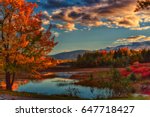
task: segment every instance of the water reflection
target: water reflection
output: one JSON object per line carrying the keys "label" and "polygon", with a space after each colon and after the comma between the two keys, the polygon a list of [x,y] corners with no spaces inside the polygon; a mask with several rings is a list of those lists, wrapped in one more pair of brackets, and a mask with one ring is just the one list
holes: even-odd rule
{"label": "water reflection", "polygon": [[113,93],[113,91],[108,89],[102,89],[87,87],[75,85],[74,82],[77,82],[77,80],[75,80],[64,78],[52,78],[54,79],[49,79],[37,81],[37,80],[27,82],[29,83],[24,83],[18,86],[20,87],[16,88],[16,91],[23,92],[29,92],[41,94],[48,95],[63,95],[78,96],[84,98],[92,99],[101,98],[105,98],[112,97]]}
{"label": "water reflection", "polygon": [[[28,92],[41,94],[48,95],[63,95],[78,96],[82,98],[94,99],[101,98],[105,98],[112,97],[113,95],[113,91],[109,89],[101,89],[88,87],[76,85],[74,83],[79,81],[77,80],[70,79],[65,77],[65,78],[58,77],[58,78],[49,79],[41,80],[26,80],[24,79],[15,81],[13,87],[11,88],[15,91],[22,92]],[[5,80],[0,79],[0,87],[4,89],[5,89],[6,85],[5,84]]]}
{"label": "water reflection", "polygon": [[73,75],[78,73],[80,72],[57,72],[55,75],[58,77],[69,78]]}
{"label": "water reflection", "polygon": [[[28,83],[30,81],[28,80],[19,80],[15,81],[12,87],[13,92],[14,91],[18,90],[18,88],[22,85],[24,85]],[[4,80],[1,80],[0,83],[0,88],[2,89],[6,89],[6,84]]]}

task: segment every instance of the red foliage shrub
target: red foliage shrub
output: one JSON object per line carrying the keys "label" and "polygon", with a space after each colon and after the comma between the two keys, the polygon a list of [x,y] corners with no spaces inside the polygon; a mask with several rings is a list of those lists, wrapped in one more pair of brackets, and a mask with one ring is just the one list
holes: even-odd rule
{"label": "red foliage shrub", "polygon": [[138,64],[130,66],[128,69],[125,69],[121,70],[121,74],[124,76],[126,76],[126,77],[132,73],[139,74],[141,74],[142,78],[150,78],[150,64],[148,63],[144,64]]}

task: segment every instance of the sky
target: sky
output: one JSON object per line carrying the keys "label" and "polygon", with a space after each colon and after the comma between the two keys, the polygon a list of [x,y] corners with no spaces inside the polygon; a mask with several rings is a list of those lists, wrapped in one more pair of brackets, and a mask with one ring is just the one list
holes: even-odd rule
{"label": "sky", "polygon": [[51,23],[53,27],[52,32],[55,36],[56,41],[58,41],[58,45],[54,48],[51,54],[57,54],[55,53],[65,52],[82,49],[83,50],[95,50],[107,47],[125,44],[129,44],[135,42],[150,41],[150,14],[149,10],[142,10],[135,12],[137,4],[137,0],[27,0],[30,2],[37,2],[39,6],[35,11],[36,12],[43,11],[43,27],[46,28]]}

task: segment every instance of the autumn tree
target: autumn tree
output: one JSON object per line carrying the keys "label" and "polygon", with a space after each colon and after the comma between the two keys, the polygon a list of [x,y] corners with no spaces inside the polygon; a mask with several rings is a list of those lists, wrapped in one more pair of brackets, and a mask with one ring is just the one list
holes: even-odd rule
{"label": "autumn tree", "polygon": [[46,66],[47,60],[50,60],[45,56],[47,56],[56,44],[54,41],[54,37],[52,37],[52,35],[50,31],[50,26],[46,31],[42,30],[42,24],[41,13],[35,14],[34,10],[37,5],[29,2],[27,2],[24,0],[0,0],[0,59],[3,70],[5,74],[6,85],[6,89],[8,90],[12,90],[12,87],[17,73],[20,72],[31,74],[33,75],[38,73],[37,71]]}

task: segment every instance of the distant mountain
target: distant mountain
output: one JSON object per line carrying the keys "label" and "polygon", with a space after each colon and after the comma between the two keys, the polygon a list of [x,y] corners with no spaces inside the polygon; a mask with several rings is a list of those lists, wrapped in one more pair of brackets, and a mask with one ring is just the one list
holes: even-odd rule
{"label": "distant mountain", "polygon": [[66,59],[70,60],[71,58],[71,60],[76,59],[78,55],[82,55],[86,52],[88,52],[88,50],[77,50],[69,52],[64,52],[54,55],[51,56],[56,59],[60,59],[65,60]]}
{"label": "distant mountain", "polygon": [[[131,44],[127,45],[121,45],[113,47],[107,47],[103,49],[99,49],[101,50],[105,50],[107,51],[114,50],[118,50],[120,48],[125,48],[126,47],[130,49],[144,49],[145,48],[150,49],[150,41],[147,41],[143,42],[135,42]],[[89,50],[74,50],[76,51],[66,52],[61,53],[54,55],[51,56],[54,57],[56,59],[61,59],[63,60],[68,59],[72,59],[70,60],[76,59],[78,55],[82,55],[86,52],[89,52]]]}
{"label": "distant mountain", "polygon": [[118,50],[120,48],[125,48],[126,47],[130,49],[136,49],[136,50],[140,49],[144,49],[145,48],[150,49],[150,41],[147,41],[143,42],[135,42],[128,45],[121,45],[114,47],[107,47],[103,49],[99,49],[102,50],[108,50],[106,51],[114,50]]}

